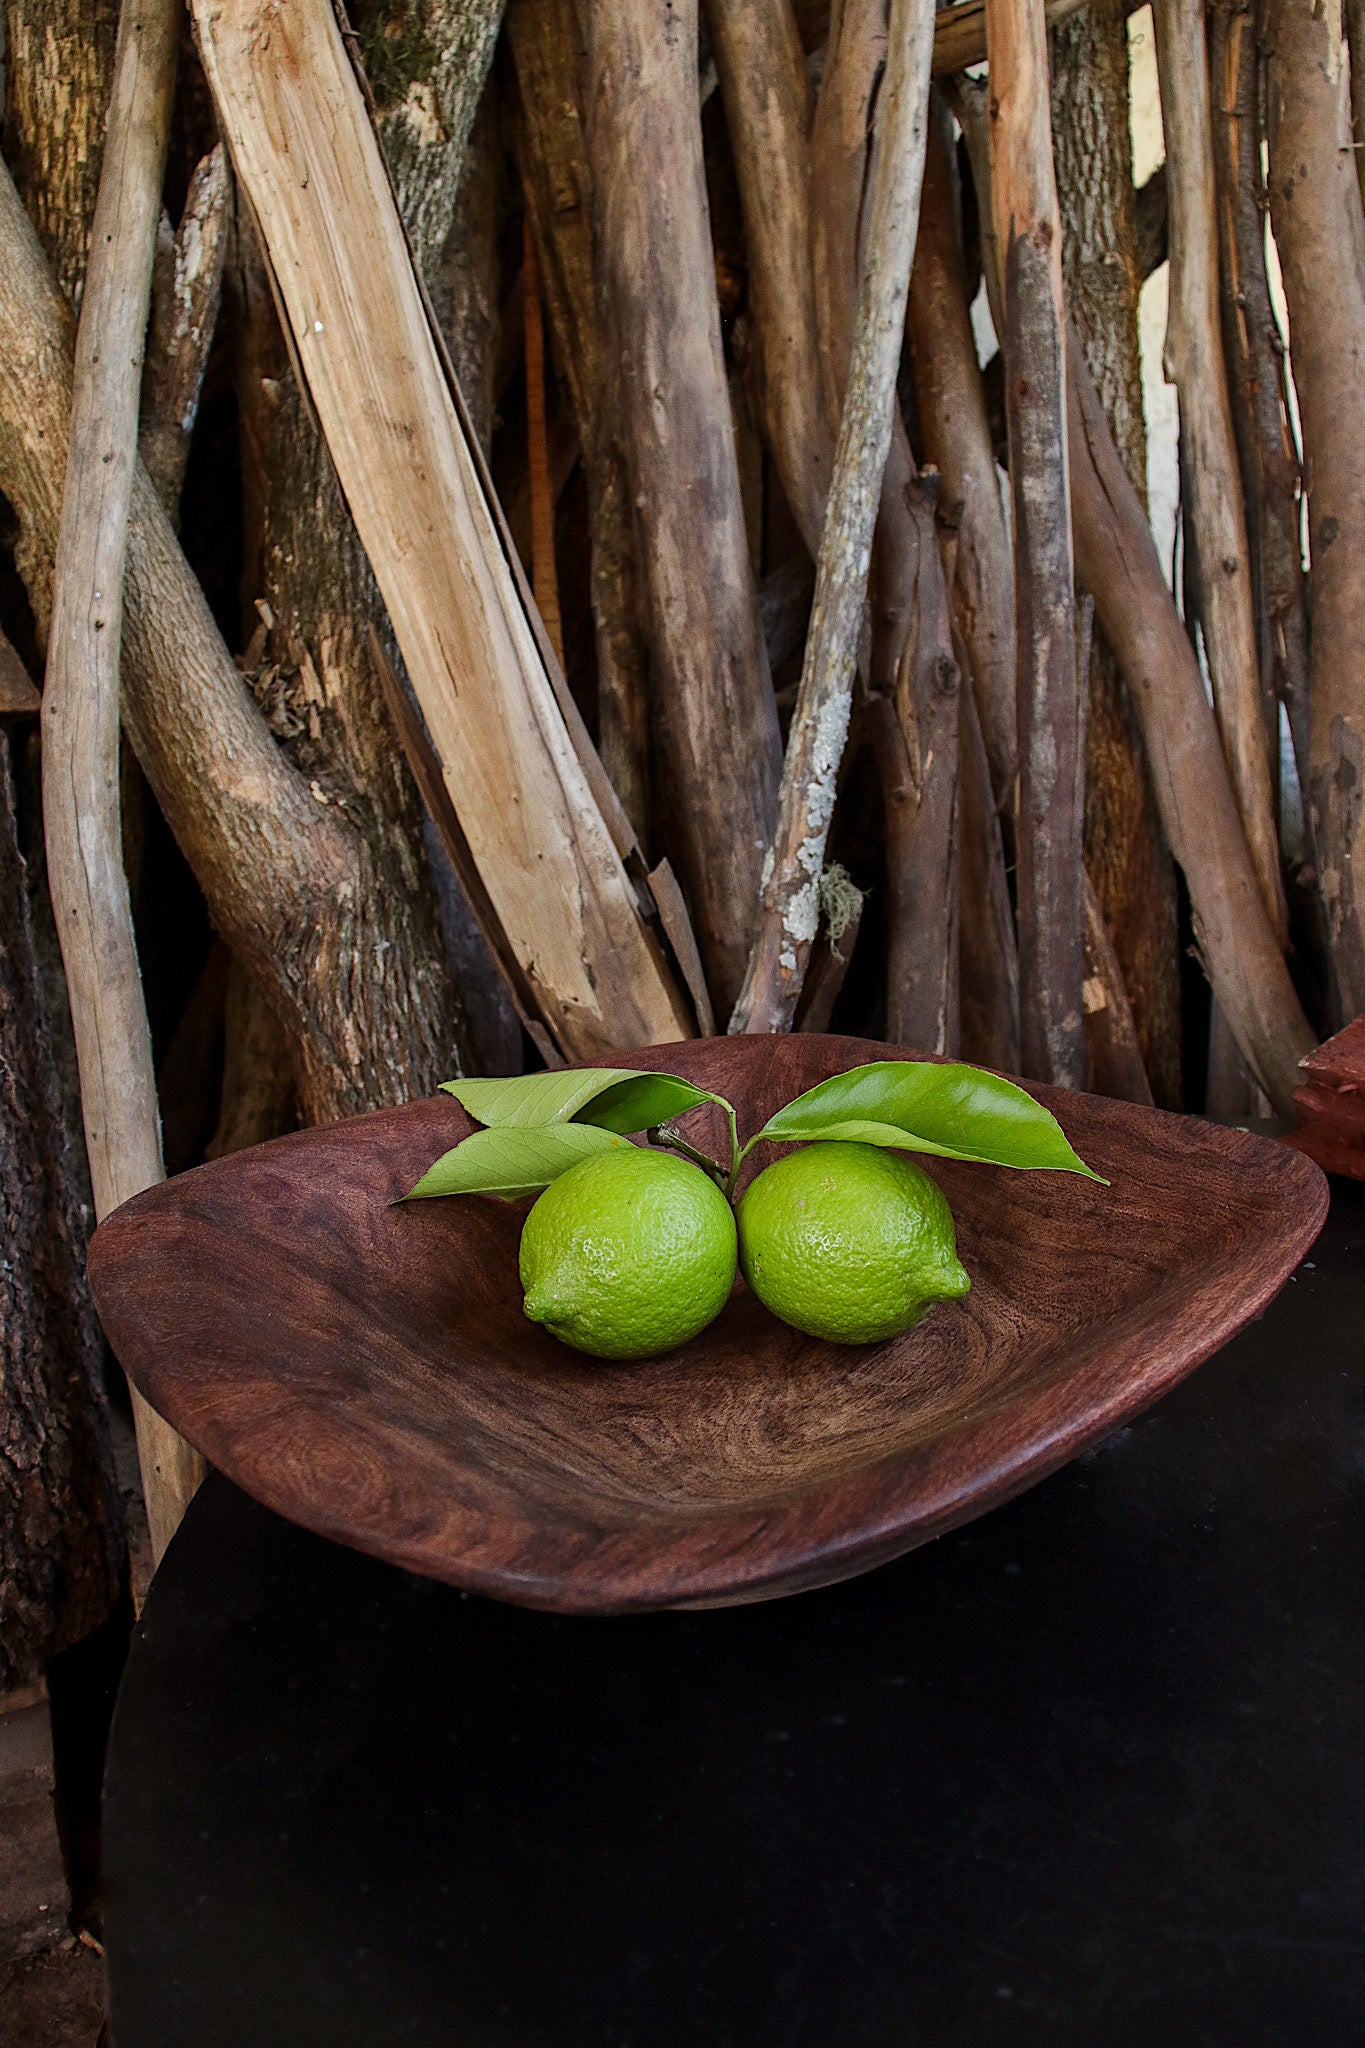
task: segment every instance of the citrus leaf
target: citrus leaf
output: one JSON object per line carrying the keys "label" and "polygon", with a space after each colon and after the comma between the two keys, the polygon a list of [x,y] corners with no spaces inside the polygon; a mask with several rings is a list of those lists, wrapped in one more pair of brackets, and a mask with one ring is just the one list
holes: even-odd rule
{"label": "citrus leaf", "polygon": [[673,1075],[616,1068],[583,1068],[499,1079],[462,1079],[441,1084],[443,1091],[452,1094],[475,1120],[490,1128],[529,1128],[559,1125],[574,1120],[621,1134],[646,1130],[717,1098]]}
{"label": "citrus leaf", "polygon": [[849,1140],[1019,1169],[1047,1169],[1074,1172],[1101,1181],[1074,1151],[1053,1115],[1017,1085],[971,1065],[887,1060],[831,1077],[786,1105],[767,1122],[759,1137],[786,1141]]}
{"label": "citrus leaf", "polygon": [[591,1125],[553,1124],[539,1127],[502,1127],[477,1131],[439,1158],[403,1199],[438,1197],[461,1194],[486,1194],[511,1199],[542,1190],[566,1170],[589,1157],[620,1147],[629,1140]]}

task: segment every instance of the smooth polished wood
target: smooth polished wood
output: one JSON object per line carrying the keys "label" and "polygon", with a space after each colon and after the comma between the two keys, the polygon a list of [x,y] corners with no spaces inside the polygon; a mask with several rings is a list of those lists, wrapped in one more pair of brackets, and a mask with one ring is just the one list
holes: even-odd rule
{"label": "smooth polished wood", "polygon": [[[583,1360],[522,1318],[515,1255],[524,1208],[475,1197],[389,1208],[437,1153],[473,1128],[447,1096],[301,1133],[198,1169],[139,1197],[100,1228],[89,1257],[95,1299],[118,1357],[146,1395],[218,1466],[267,1505],[309,1528],[409,1568],[528,1606],[582,1612],[739,1603],[832,1582],[891,1558],[1011,1497],[1146,1407],[1266,1305],[1317,1234],[1327,1208],[1326,1180],[1301,1154],[1243,1133],[1099,1098],[1036,1088],[1109,1188],[1075,1177],[925,1160],[951,1199],[973,1291],[904,1338],[878,1346],[842,1350],[799,1336],[740,1290],[707,1332],[673,1355],[622,1367]],[[828,1075],[896,1051],[857,1039],[804,1035],[701,1040],[628,1055],[621,1064],[667,1068],[730,1096],[744,1135],[793,1095]],[[695,1116],[697,1143],[720,1140],[705,1110]]]}

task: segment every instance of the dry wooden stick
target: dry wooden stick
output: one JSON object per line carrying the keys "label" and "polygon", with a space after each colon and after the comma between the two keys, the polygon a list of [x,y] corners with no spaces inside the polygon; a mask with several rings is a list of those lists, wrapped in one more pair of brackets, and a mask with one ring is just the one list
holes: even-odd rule
{"label": "dry wooden stick", "polygon": [[953,606],[967,656],[996,804],[1011,804],[1017,759],[1015,700],[1014,593],[1009,534],[997,479],[990,426],[971,324],[950,114],[938,88],[932,98],[919,233],[909,295],[908,324],[924,458],[941,472],[939,512],[956,530]]}
{"label": "dry wooden stick", "polygon": [[1122,973],[1094,886],[1085,876],[1084,985],[1086,1060],[1086,1086],[1092,1091],[1152,1107],[1153,1100]]}
{"label": "dry wooden stick", "polygon": [[1164,357],[1166,376],[1179,390],[1183,480],[1200,619],[1222,737],[1243,828],[1272,921],[1283,936],[1286,923],[1265,716],[1263,712],[1245,515],[1222,342],[1218,296],[1218,249],[1207,57],[1202,0],[1156,0],[1154,12],[1167,158],[1171,268],[1169,312]]}
{"label": "dry wooden stick", "polygon": [[1073,555],[1067,453],[1065,330],[1061,275],[1061,231],[1053,168],[1046,31],[1042,10],[1030,0],[986,0],[991,96],[992,212],[1003,277],[1003,331],[1016,593],[1016,691],[1020,776],[1016,823],[1022,1067],[1032,1077],[1079,1087],[1083,1082],[1082,941],[1083,936],[1081,691],[1076,664]]}
{"label": "dry wooden stick", "polygon": [[[120,843],[118,787],[119,703],[124,578],[137,434],[141,362],[179,41],[178,0],[125,0],[120,20],[112,95],[77,344],[69,448],[56,566],[42,722],[44,815],[49,883],[67,979],[81,1080],[82,1108],[96,1211],[100,1218],[164,1177],[152,1052]],[[153,1556],[159,1561],[203,1473],[202,1461],[134,1390],[134,1411]]]}
{"label": "dry wooden stick", "polygon": [[973,689],[961,691],[960,1015],[962,1057],[1010,1074],[1020,1070],[1018,944],[1009,894],[1001,827]]}
{"label": "dry wooden stick", "polygon": [[1261,667],[1262,705],[1273,764],[1279,751],[1278,704],[1285,705],[1302,786],[1309,781],[1309,654],[1306,591],[1300,538],[1299,465],[1286,399],[1283,342],[1271,303],[1266,265],[1264,188],[1257,112],[1259,64],[1254,22],[1244,0],[1212,0],[1208,15],[1214,158],[1218,211],[1222,331],[1247,520]]}
{"label": "dry wooden stick", "polygon": [[534,233],[529,216],[525,217],[523,237],[524,307],[532,578],[537,606],[559,663],[564,666],[563,634],[554,546],[556,492],[552,486],[546,424],[546,372],[541,298]]}
{"label": "dry wooden stick", "polygon": [[327,0],[302,0],[282,14],[263,0],[202,1],[196,16],[202,56],[235,167],[262,227],[314,402],[475,858],[502,925],[536,986],[548,1023],[567,1050],[588,1056],[610,1044],[648,1042],[689,1030],[685,1001],[645,920],[592,775],[600,773],[549,673],[483,486],[479,463],[440,361],[366,109]]}
{"label": "dry wooden stick", "polygon": [[[936,18],[932,68],[934,77],[948,76],[987,61],[987,11],[985,0],[958,0],[939,10]],[[1085,4],[1085,0],[1046,0],[1046,20],[1049,28],[1065,20]]]}
{"label": "dry wooden stick", "polygon": [[892,431],[894,396],[923,174],[932,29],[932,0],[893,0],[873,171],[864,266],[855,335],[817,570],[816,590],[798,700],[789,734],[772,861],[764,882],[759,931],[730,1027],[734,1031],[771,1032],[790,1028],[819,916],[819,887],[840,759],[846,738],[873,536]]}
{"label": "dry wooden stick", "polygon": [[616,381],[636,520],[648,630],[651,699],[673,830],[672,857],[687,895],[717,1008],[729,1009],[738,992],[755,926],[761,870],[775,815],[781,746],[748,549],[723,357],[705,187],[697,88],[697,0],[674,0],[662,21],[652,0],[588,0],[589,46],[588,130],[596,225],[598,319],[609,340],[609,373]]}
{"label": "dry wooden stick", "polygon": [[789,0],[706,0],[706,11],[743,207],[754,330],[753,371],[759,419],[789,505],[812,558],[817,555],[833,457],[834,437],[826,407],[820,370],[811,267],[810,91],[804,53]]}
{"label": "dry wooden stick", "polygon": [[1365,611],[1365,216],[1354,168],[1347,54],[1338,9],[1314,7],[1310,0],[1270,0],[1265,15],[1267,129],[1271,217],[1282,264],[1302,425],[1311,546],[1312,620],[1309,789],[1320,888],[1327,915],[1338,1021],[1346,1022],[1365,1009],[1365,875],[1357,875],[1356,859],[1365,866],[1365,653],[1360,627]]}
{"label": "dry wooden stick", "polygon": [[161,217],[153,276],[151,316],[141,402],[138,450],[174,525],[209,353],[217,321],[231,220],[231,179],[221,142],[194,169],[179,227],[173,231],[164,213]]}

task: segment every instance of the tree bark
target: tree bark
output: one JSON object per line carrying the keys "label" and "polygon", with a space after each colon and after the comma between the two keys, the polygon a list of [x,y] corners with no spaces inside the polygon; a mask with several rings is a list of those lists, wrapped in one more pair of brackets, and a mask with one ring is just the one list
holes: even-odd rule
{"label": "tree bark", "polygon": [[1182,491],[1199,614],[1222,738],[1242,825],[1272,922],[1285,938],[1287,925],[1260,679],[1245,515],[1222,343],[1218,297],[1218,252],[1208,71],[1202,0],[1156,0],[1154,12],[1167,158],[1171,263],[1169,316],[1164,355],[1165,374],[1179,392],[1182,454]]}
{"label": "tree bark", "polygon": [[[957,900],[946,884],[956,870],[959,676],[931,493],[921,489],[903,420],[896,405],[879,506],[870,580],[869,692],[892,702],[902,729],[902,750],[877,749],[887,814],[899,822],[892,853],[898,871],[889,886],[887,1010],[899,1020],[901,1037],[927,1051],[954,1051],[957,1016]],[[870,170],[872,122],[888,44],[886,0],[845,0],[831,18],[829,47],[812,137],[813,265],[821,359],[828,407],[838,414],[848,373]]]}
{"label": "tree bark", "polygon": [[62,1120],[57,1076],[38,982],[7,741],[0,731],[0,1212],[5,1250],[0,1263],[0,1692],[33,1679],[45,1661],[100,1626],[115,1599],[124,1549],[106,1431],[101,1337],[84,1283],[84,1228]]}
{"label": "tree bark", "polygon": [[809,553],[817,556],[832,463],[834,436],[824,402],[811,271],[810,94],[805,58],[789,0],[707,0],[706,13],[735,163],[745,223],[754,342],[752,380],[763,433],[790,508]]}
{"label": "tree bark", "polygon": [[995,239],[1003,270],[1003,336],[1016,592],[1016,689],[1020,774],[1016,824],[1022,1064],[1026,1075],[1077,1087],[1083,1083],[1082,941],[1083,929],[1082,846],[1083,793],[1082,704],[1076,669],[1074,577],[1067,447],[1067,382],[1061,268],[1061,235],[1052,154],[1046,33],[1042,15],[1028,0],[986,0],[990,71],[992,194]]}
{"label": "tree bark", "polygon": [[895,390],[923,175],[933,11],[918,0],[892,0],[886,68],[882,87],[858,310],[832,479],[818,558],[815,596],[797,704],[788,737],[773,855],[764,879],[759,931],[731,1030],[766,1032],[790,1029],[819,921],[819,885],[851,706],[872,542],[896,407]]}
{"label": "tree bark", "polygon": [[666,779],[666,831],[661,834],[686,889],[713,997],[726,1012],[737,998],[756,924],[761,870],[775,821],[781,746],[745,531],[714,283],[697,103],[697,0],[678,0],[660,25],[648,0],[589,0],[589,141],[596,215],[598,310],[620,395],[646,602],[658,770]]}
{"label": "tree bark", "polygon": [[430,287],[437,322],[447,342],[470,419],[486,459],[491,456],[496,403],[495,385],[500,321],[500,268],[498,240],[502,194],[500,96],[490,75],[478,107],[460,177],[449,230]]}
{"label": "tree bark", "polygon": [[984,393],[971,324],[951,119],[940,90],[933,94],[919,234],[910,288],[908,325],[924,459],[941,473],[939,512],[956,530],[953,611],[965,650],[997,806],[1012,806],[1017,760],[1013,566]]}
{"label": "tree bark", "polygon": [[1244,0],[1210,0],[1209,31],[1214,156],[1219,232],[1221,325],[1247,521],[1262,689],[1262,710],[1273,764],[1278,760],[1280,702],[1285,706],[1302,786],[1307,788],[1310,774],[1308,621],[1300,533],[1300,475],[1285,386],[1285,347],[1271,304],[1265,254],[1265,195],[1257,111],[1259,62],[1253,17]]}
{"label": "tree bark", "polygon": [[[164,1177],[152,1050],[122,853],[119,811],[120,666],[125,571],[144,343],[180,34],[177,0],[124,0],[98,198],[76,347],[68,458],[55,564],[47,675],[43,699],[43,803],[49,881],[70,997],[80,1075],[83,1118],[96,1212],[100,1219]],[[133,1409],[154,1562],[159,1561],[203,1474],[203,1462],[133,1389]]]}
{"label": "tree bark", "polygon": [[[1142,279],[1132,178],[1126,0],[1093,0],[1090,6],[1052,31],[1052,108],[1067,314],[1095,382],[1128,476],[1145,503],[1147,454],[1138,329],[1138,302]],[[1180,1105],[1180,1035],[1179,942],[1174,869],[1160,821],[1137,718],[1113,653],[1097,633],[1089,666],[1086,732],[1085,860],[1119,964],[1154,1095],[1168,1109]]]}
{"label": "tree bark", "polygon": [[209,353],[216,328],[232,215],[231,177],[221,142],[195,168],[179,227],[173,231],[164,212],[159,227],[139,425],[139,451],[173,525],[178,524],[179,502]]}
{"label": "tree bark", "polygon": [[98,182],[119,11],[118,0],[5,0],[3,45],[5,93],[4,138],[6,159],[61,290],[70,305],[78,306]]}
{"label": "tree bark", "polygon": [[1320,883],[1330,941],[1338,1023],[1365,1011],[1365,877],[1357,878],[1355,859],[1365,862],[1365,649],[1359,626],[1365,611],[1365,213],[1352,159],[1348,61],[1338,5],[1316,9],[1308,0],[1268,0],[1264,21],[1271,216],[1283,270],[1295,379],[1300,402],[1311,547],[1312,621],[1309,794]]}
{"label": "tree bark", "polygon": [[1008,1073],[1018,1073],[1020,1063],[1018,949],[1006,872],[1001,828],[973,691],[961,691],[961,780],[960,1047],[963,1058]]}
{"label": "tree bark", "polygon": [[1084,997],[1086,1032],[1086,1086],[1091,1091],[1153,1107],[1153,1096],[1141,1053],[1121,969],[1106,926],[1097,893],[1087,875],[1085,884]]}

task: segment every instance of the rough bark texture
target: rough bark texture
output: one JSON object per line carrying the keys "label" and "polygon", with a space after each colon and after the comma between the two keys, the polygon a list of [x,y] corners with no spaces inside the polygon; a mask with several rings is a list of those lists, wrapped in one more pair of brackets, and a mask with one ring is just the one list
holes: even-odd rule
{"label": "rough bark texture", "polygon": [[1312,632],[1309,789],[1321,891],[1327,915],[1339,1023],[1365,1010],[1365,874],[1357,875],[1356,860],[1365,868],[1365,645],[1359,625],[1365,613],[1365,218],[1353,160],[1348,62],[1337,0],[1319,9],[1309,0],[1270,0],[1265,15],[1270,212],[1283,270],[1296,384],[1300,401],[1311,548]]}
{"label": "rough bark texture", "polygon": [[933,97],[920,226],[910,292],[908,321],[923,458],[940,471],[939,518],[956,532],[953,609],[964,646],[997,804],[1011,805],[1017,761],[1013,570],[1008,529],[997,476],[989,419],[971,325],[955,156],[948,107],[937,90]]}
{"label": "rough bark texture", "polygon": [[[299,1045],[301,1092],[306,1114],[318,1122],[423,1092],[448,1070],[454,1051],[449,1015],[409,1003],[424,966],[391,918],[369,846],[318,782],[322,800],[281,754],[225,648],[146,474],[134,482],[124,626],[123,722],[170,826],[200,881],[216,928],[257,972]],[[0,486],[20,517],[18,561],[41,630],[47,620],[70,415],[72,324],[10,179],[0,170]]]}
{"label": "rough bark texture", "polygon": [[591,573],[598,673],[599,747],[607,774],[642,842],[652,846],[649,755],[648,656],[643,632],[638,550],[622,434],[620,379],[610,374],[611,354],[600,347],[593,259],[593,203],[582,108],[586,56],[575,0],[511,0],[506,29],[517,79],[516,144],[527,209],[536,235],[543,297],[558,371],[566,390],[587,473],[592,554]]}
{"label": "rough bark texture", "polygon": [[1046,33],[1041,13],[1022,0],[987,0],[986,17],[990,60],[992,203],[995,240],[1003,276],[1004,357],[1016,596],[1016,695],[1020,777],[1016,826],[1022,1065],[1028,1075],[1077,1087],[1083,1081],[1082,932],[1083,707],[1077,665],[1070,493],[1067,457],[1066,368],[1059,215],[1053,166]]}
{"label": "rough bark texture", "polygon": [[1278,759],[1278,704],[1285,705],[1303,787],[1309,780],[1309,637],[1300,533],[1299,466],[1287,404],[1283,340],[1272,308],[1266,266],[1264,193],[1257,102],[1259,64],[1253,16],[1244,0],[1214,0],[1209,11],[1210,62],[1219,236],[1222,331],[1246,512],[1262,686],[1262,708],[1273,759]]}
{"label": "rough bark texture", "polygon": [[684,883],[713,995],[727,1013],[739,992],[756,923],[761,869],[775,820],[781,746],[745,531],[716,299],[697,103],[697,0],[675,0],[661,23],[648,0],[589,0],[589,127],[594,192],[599,322],[620,392],[646,599],[658,769],[667,777],[665,843]]}
{"label": "rough bark texture", "polygon": [[139,426],[139,447],[144,464],[173,523],[177,525],[179,501],[208,358],[216,327],[232,216],[231,176],[221,142],[195,168],[179,227],[174,230],[163,212],[159,226]]}
{"label": "rough bark texture", "polygon": [[[869,690],[893,704],[901,728],[902,748],[880,747],[877,755],[888,816],[900,820],[890,857],[898,870],[889,887],[887,1007],[899,1020],[901,1038],[928,1051],[953,1051],[957,1012],[957,899],[948,881],[956,874],[958,694],[960,675],[952,643],[951,612],[937,541],[932,494],[920,489],[909,441],[897,406],[882,485],[870,582]],[[848,370],[870,165],[873,116],[887,51],[886,0],[845,0],[831,16],[829,48],[812,137],[813,266],[822,367],[830,416],[839,417]]]}
{"label": "rough bark texture", "polygon": [[796,20],[787,0],[706,0],[706,13],[724,103],[745,220],[753,330],[750,372],[758,416],[788,503],[811,556],[817,555],[835,439],[825,406],[819,359],[811,267],[810,88]]}
{"label": "rough bark texture", "polygon": [[1085,892],[1084,983],[1086,1058],[1086,1086],[1090,1091],[1151,1106],[1154,1098],[1141,1055],[1122,973],[1104,920],[1097,893],[1087,875]]}
{"label": "rough bark texture", "polygon": [[0,1264],[0,1693],[33,1678],[45,1660],[101,1624],[115,1598],[123,1542],[105,1432],[101,1337],[84,1285],[84,1230],[63,1127],[56,1072],[37,980],[7,741],[0,733],[0,1240],[5,1248]]}
{"label": "rough bark texture", "polygon": [[491,454],[496,400],[495,383],[500,316],[500,269],[498,245],[502,191],[501,100],[490,75],[472,127],[449,230],[430,286],[435,314],[447,344],[473,428],[486,458]]}
{"label": "rough bark texture", "polygon": [[[1055,27],[1052,38],[1052,110],[1067,312],[1103,403],[1123,465],[1145,502],[1147,453],[1138,332],[1138,301],[1142,279],[1132,177],[1125,0],[1094,0],[1084,11]],[[1113,653],[1097,633],[1090,660],[1086,735],[1085,862],[1118,958],[1153,1093],[1164,1107],[1180,1104],[1180,1025],[1177,910],[1174,869],[1161,825],[1137,719]]]}
{"label": "rough bark texture", "polygon": [[65,298],[78,304],[98,181],[119,8],[114,0],[4,0],[5,157]]}
{"label": "rough bark texture", "polygon": [[1187,582],[1193,591],[1203,641],[1223,743],[1244,832],[1272,920],[1286,937],[1287,922],[1271,783],[1271,755],[1262,703],[1247,529],[1220,324],[1212,123],[1202,0],[1156,0],[1157,53],[1167,151],[1171,255],[1169,315],[1164,353],[1165,374],[1179,392]]}

